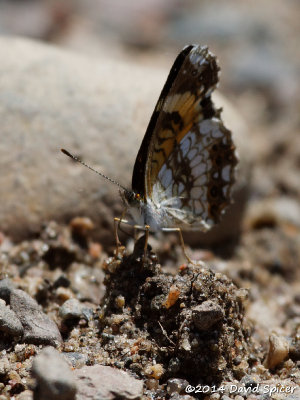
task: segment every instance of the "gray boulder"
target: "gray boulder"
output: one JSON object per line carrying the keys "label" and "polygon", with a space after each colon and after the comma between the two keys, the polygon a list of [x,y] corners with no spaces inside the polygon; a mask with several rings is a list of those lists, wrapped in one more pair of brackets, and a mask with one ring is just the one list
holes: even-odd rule
{"label": "gray boulder", "polygon": [[[104,244],[113,241],[113,216],[120,216],[123,209],[117,187],[103,180],[83,167],[74,163],[60,152],[60,148],[66,148],[103,173],[115,179],[125,186],[130,187],[133,164],[153,109],[168,73],[166,69],[157,69],[109,58],[105,53],[101,59],[88,58],[47,45],[19,38],[1,37],[0,42],[1,61],[0,66],[0,170],[6,172],[0,175],[1,200],[0,225],[2,230],[16,238],[20,238],[39,229],[41,224],[47,220],[67,221],[73,216],[83,215],[91,217],[98,227],[94,233]],[[201,243],[214,241],[236,232],[240,219],[247,187],[250,154],[245,125],[236,111],[221,96],[215,96],[216,101],[224,107],[223,116],[227,126],[235,133],[241,160],[241,170],[246,172],[237,187],[237,203],[232,207],[229,219],[207,235],[193,234],[193,241]]]}

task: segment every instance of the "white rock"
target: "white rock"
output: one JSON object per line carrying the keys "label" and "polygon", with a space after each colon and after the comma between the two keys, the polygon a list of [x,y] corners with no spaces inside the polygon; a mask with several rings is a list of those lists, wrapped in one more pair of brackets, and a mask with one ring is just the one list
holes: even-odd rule
{"label": "white rock", "polygon": [[[117,188],[81,166],[73,163],[60,152],[60,148],[65,148],[79,156],[89,164],[126,186],[130,187],[133,164],[152,112],[167,75],[168,71],[112,60],[105,53],[101,59],[87,58],[43,44],[25,39],[2,37],[0,41],[0,117],[1,121],[0,136],[0,187],[1,192],[0,225],[3,231],[17,238],[39,229],[41,223],[50,219],[65,220],[78,215],[90,216],[99,228],[96,233],[103,243],[113,241],[112,225],[114,216],[120,216],[122,208]],[[239,116],[224,99],[216,101],[223,106],[226,125],[233,130],[240,149],[241,165],[245,164],[249,153],[245,127]],[[233,216],[221,230],[221,236],[234,233],[240,218],[239,212],[233,212]],[[215,240],[218,236],[218,229],[210,237],[196,234],[197,240]],[[243,201],[238,200],[237,209],[241,208]],[[242,194],[247,185],[243,181]]]}

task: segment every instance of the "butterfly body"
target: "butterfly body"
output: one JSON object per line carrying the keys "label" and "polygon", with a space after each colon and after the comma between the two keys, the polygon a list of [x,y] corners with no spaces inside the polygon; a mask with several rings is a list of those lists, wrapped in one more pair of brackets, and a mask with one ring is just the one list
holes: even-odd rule
{"label": "butterfly body", "polygon": [[157,203],[150,199],[147,199],[146,202],[142,200],[135,202],[128,203],[128,210],[135,224],[141,227],[149,225],[151,232],[156,232],[162,229],[163,226],[167,227],[171,223],[166,207],[162,204]]}
{"label": "butterfly body", "polygon": [[176,59],[155,108],[135,162],[132,181],[132,191],[125,191],[123,197],[135,224],[141,226],[149,225],[151,231],[166,230],[171,228],[190,229],[205,231],[219,221],[221,215],[231,200],[231,191],[234,181],[234,174],[237,161],[235,150],[230,131],[225,127],[220,116],[221,110],[216,110],[211,99],[211,94],[218,82],[218,67],[216,59],[208,50],[206,46],[191,45],[185,47]]}

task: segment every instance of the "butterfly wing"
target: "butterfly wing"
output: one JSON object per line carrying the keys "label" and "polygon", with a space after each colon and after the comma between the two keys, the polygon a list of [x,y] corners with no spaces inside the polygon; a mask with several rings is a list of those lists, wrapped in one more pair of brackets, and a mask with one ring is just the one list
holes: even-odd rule
{"label": "butterfly wing", "polygon": [[155,203],[165,207],[173,222],[168,222],[166,226],[190,226],[205,230],[218,221],[223,209],[230,203],[231,191],[234,180],[234,171],[237,160],[230,130],[226,129],[220,117],[220,111],[214,108],[211,98],[211,94],[218,82],[218,73],[219,69],[215,57],[209,52],[207,47],[196,46],[191,45],[184,48],[175,61],[152,116],[136,160],[133,175],[132,188],[146,200],[151,199]]}

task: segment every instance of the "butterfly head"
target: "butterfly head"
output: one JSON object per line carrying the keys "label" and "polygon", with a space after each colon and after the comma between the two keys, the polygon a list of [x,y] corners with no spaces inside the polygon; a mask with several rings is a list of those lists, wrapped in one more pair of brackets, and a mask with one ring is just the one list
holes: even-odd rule
{"label": "butterfly head", "polygon": [[125,190],[124,191],[120,191],[120,194],[126,208],[131,216],[133,220],[135,225],[143,226],[147,223],[146,219],[148,206],[147,207],[147,202],[145,200],[140,194],[133,191]]}
{"label": "butterfly head", "polygon": [[126,205],[126,206],[135,207],[140,206],[143,201],[142,197],[139,193],[135,193],[134,191],[127,190],[123,190],[125,191],[120,191],[120,194],[122,199]]}

